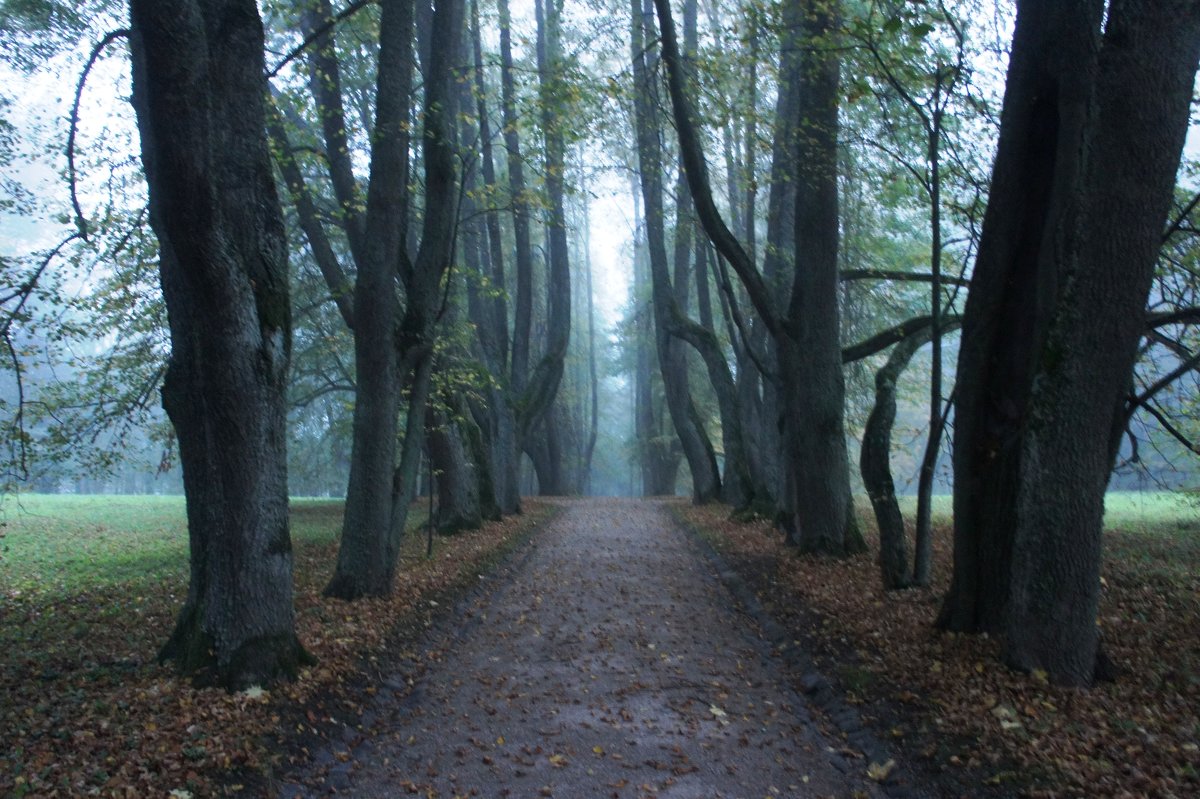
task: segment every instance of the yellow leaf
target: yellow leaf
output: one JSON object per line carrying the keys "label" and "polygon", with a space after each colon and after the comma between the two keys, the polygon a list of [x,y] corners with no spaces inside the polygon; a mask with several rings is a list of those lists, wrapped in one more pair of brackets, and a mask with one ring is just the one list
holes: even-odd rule
{"label": "yellow leaf", "polygon": [[549,757],[549,761],[555,768],[563,768],[568,762],[566,757],[560,754],[554,754]]}
{"label": "yellow leaf", "polygon": [[603,756],[605,752],[602,746],[598,745],[594,746],[592,751],[599,756]]}
{"label": "yellow leaf", "polygon": [[872,763],[867,767],[867,776],[874,781],[879,782],[886,780],[896,765],[894,759],[890,759],[882,764]]}

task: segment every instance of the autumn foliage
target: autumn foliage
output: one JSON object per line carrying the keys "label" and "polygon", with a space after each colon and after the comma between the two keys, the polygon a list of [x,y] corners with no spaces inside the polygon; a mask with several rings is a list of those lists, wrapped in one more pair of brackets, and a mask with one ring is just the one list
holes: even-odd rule
{"label": "autumn foliage", "polygon": [[[437,540],[433,559],[424,558],[425,536],[410,534],[405,542],[396,589],[389,598],[346,603],[319,595],[335,559],[336,539],[296,542],[296,625],[301,642],[319,661],[292,684],[231,694],[218,689],[195,689],[153,658],[168,635],[186,588],[186,569],[132,595],[129,583],[119,582],[50,599],[36,592],[7,590],[0,597],[0,630],[7,645],[0,649],[0,795],[17,797],[96,795],[110,797],[257,795],[275,764],[286,755],[290,737],[320,734],[329,727],[334,708],[352,713],[375,666],[382,668],[399,624],[421,630],[430,612],[478,580],[478,574],[519,542],[549,511],[531,500],[524,515],[485,525],[484,529]],[[341,504],[327,503],[292,510],[331,531],[340,528]]]}
{"label": "autumn foliage", "polygon": [[915,783],[941,786],[943,795],[1130,796],[1195,796],[1200,791],[1200,542],[1195,525],[1172,532],[1106,531],[1101,625],[1104,648],[1121,672],[1117,680],[1085,691],[1049,685],[1044,674],[1025,675],[1008,670],[999,662],[1000,646],[993,638],[936,633],[932,625],[950,575],[950,531],[945,524],[936,529],[934,583],[930,589],[884,592],[880,586],[875,539],[870,552],[842,560],[797,556],[765,522],[730,522],[727,508],[679,506],[678,513],[691,525],[703,531],[764,602],[813,652],[826,675],[859,706],[865,720],[916,770]]}

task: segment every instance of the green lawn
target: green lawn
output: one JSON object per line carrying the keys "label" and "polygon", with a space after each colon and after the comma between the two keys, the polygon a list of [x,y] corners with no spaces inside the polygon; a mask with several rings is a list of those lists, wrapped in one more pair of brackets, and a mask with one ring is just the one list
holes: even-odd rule
{"label": "green lawn", "polygon": [[[41,495],[25,494],[6,497],[0,505],[0,595],[16,592],[27,595],[61,595],[74,593],[84,586],[96,588],[131,582],[158,582],[165,578],[185,579],[187,566],[187,533],[184,500],[179,496]],[[292,499],[292,539],[297,543],[323,543],[333,540],[340,526],[342,500]]]}
{"label": "green lawn", "polygon": [[[1106,497],[1105,529],[1138,534],[1175,536],[1181,534],[1194,536],[1200,534],[1200,495],[1169,492],[1109,492]],[[939,524],[949,523],[952,509],[951,495],[936,495],[933,499],[934,521]],[[916,513],[916,496],[900,496],[898,501],[907,519]],[[860,511],[870,513],[869,506],[864,496],[861,500]]]}
{"label": "green lawn", "polygon": [[[1104,545],[1106,562],[1113,563],[1119,561],[1138,570],[1143,577],[1160,579],[1172,583],[1193,576],[1194,564],[1200,561],[1200,495],[1193,493],[1151,492],[1109,492],[1106,497],[1105,533]],[[934,496],[934,521],[937,526],[948,530],[951,520],[952,501],[949,495]],[[910,523],[915,514],[916,500],[915,496],[903,496],[898,499],[905,517]],[[869,503],[862,496],[857,506],[862,518],[872,518]]]}

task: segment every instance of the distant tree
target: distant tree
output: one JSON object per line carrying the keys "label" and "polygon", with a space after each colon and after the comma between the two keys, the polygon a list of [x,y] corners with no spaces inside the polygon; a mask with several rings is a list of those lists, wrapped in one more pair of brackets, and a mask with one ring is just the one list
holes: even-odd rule
{"label": "distant tree", "polygon": [[292,560],[287,501],[285,391],[291,343],[286,241],[265,135],[263,32],[256,5],[249,0],[197,0],[167,4],[146,0],[132,0],[133,99],[142,141],[142,158],[149,185],[151,224],[159,239],[162,285],[168,313],[172,351],[163,386],[163,402],[177,433],[186,491],[191,572],[188,595],[176,627],[160,656],[200,680],[236,689],[293,675],[306,656],[295,634],[292,598]]}
{"label": "distant tree", "polygon": [[668,0],[655,0],[673,110],[688,182],[700,221],[717,250],[733,266],[776,346],[776,365],[782,399],[780,424],[784,445],[784,490],[781,499],[790,541],[805,551],[844,554],[864,547],[853,513],[844,429],[844,395],[837,296],[839,223],[838,214],[837,157],[840,63],[838,53],[839,3],[796,0],[784,7],[797,38],[785,37],[783,47],[796,47],[799,56],[784,81],[797,88],[797,106],[780,105],[796,115],[796,149],[787,174],[794,180],[794,266],[788,302],[781,304],[738,238],[728,228],[714,204],[692,99],[686,89],[675,28]]}

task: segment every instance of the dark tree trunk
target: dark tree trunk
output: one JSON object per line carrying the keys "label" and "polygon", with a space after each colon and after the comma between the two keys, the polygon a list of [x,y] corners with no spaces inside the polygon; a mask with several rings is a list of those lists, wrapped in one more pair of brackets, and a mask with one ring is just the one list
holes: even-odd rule
{"label": "dark tree trunk", "polygon": [[1009,594],[1012,533],[1016,526],[1015,494],[1019,473],[1019,434],[1033,378],[1038,342],[1044,339],[1057,289],[1057,270],[1051,255],[1060,222],[1073,200],[1088,110],[1092,31],[1098,23],[1098,3],[1089,10],[1074,4],[1037,6],[1026,2],[1020,6],[1012,50],[999,141],[981,240],[965,311],[957,374],[954,463],[954,573],[938,624],[953,631],[1002,633]]}
{"label": "dark tree trunk", "polygon": [[288,524],[285,393],[291,334],[286,241],[267,145],[262,24],[253,1],[235,0],[165,4],[132,0],[132,4],[133,95],[150,195],[150,220],[160,243],[161,278],[173,345],[163,389],[163,403],[177,434],[186,492],[191,576],[187,598],[171,637],[159,655],[199,681],[237,689],[293,676],[307,657],[295,635],[292,599],[292,551]]}
{"label": "dark tree trunk", "polygon": [[351,463],[342,535],[335,572],[324,594],[345,599],[386,595],[391,589],[400,541],[390,533],[393,510],[393,491],[402,371],[394,341],[400,310],[396,284],[396,267],[403,255],[403,237],[407,207],[408,138],[405,133],[412,76],[413,4],[400,0],[383,3],[380,25],[380,40],[375,137],[372,149],[364,236],[357,273],[354,296],[356,384]]}
{"label": "dark tree trunk", "polygon": [[[425,183],[425,208],[417,257],[410,262],[404,242],[407,188],[407,120],[411,77],[412,5],[404,0],[383,2],[376,121],[367,204],[366,241],[368,258],[359,268],[355,298],[357,388],[354,427],[355,444],[342,538],[335,571],[325,594],[345,599],[389,594],[422,452],[435,327],[442,299],[441,280],[452,256],[456,196],[453,143],[454,96],[451,90],[454,60],[461,37],[461,3],[437,1],[432,18],[430,65],[423,104],[423,154]],[[408,388],[408,398],[404,437],[398,466],[395,455],[401,389]],[[404,286],[405,304],[401,319],[395,283],[397,272]]]}
{"label": "dark tree trunk", "polygon": [[434,471],[438,497],[434,527],[439,532],[445,534],[477,529],[482,525],[480,502],[479,482],[458,422],[452,418],[442,409],[430,404],[426,412],[429,457]]}
{"label": "dark tree trunk", "polygon": [[839,73],[835,37],[837,4],[810,0],[789,7],[796,16],[804,47],[799,48],[799,119],[805,135],[797,137],[796,174],[795,251],[797,263],[786,314],[780,315],[773,288],[766,283],[744,248],[725,224],[715,206],[689,96],[686,90],[669,0],[654,0],[661,23],[663,57],[668,69],[668,82],[688,183],[701,222],[714,245],[738,274],[751,300],[777,345],[780,390],[787,399],[781,424],[785,451],[784,505],[790,509],[789,538],[803,550],[842,554],[864,547],[854,519],[843,424],[843,385],[837,311],[837,106]]}
{"label": "dark tree trunk", "polygon": [[530,230],[530,212],[524,178],[524,165],[520,149],[519,122],[516,105],[516,91],[511,40],[511,18],[508,0],[498,0],[500,31],[502,110],[502,120],[514,227],[516,276],[514,322],[511,355],[511,389],[517,397],[525,391],[528,377],[533,300],[533,259]]}
{"label": "dark tree trunk", "polygon": [[540,426],[527,437],[526,452],[529,456],[537,478],[539,496],[565,496],[568,492],[563,467],[559,426],[555,423],[553,414],[546,414]]}
{"label": "dark tree trunk", "polygon": [[941,171],[940,167],[941,109],[936,107],[929,122],[927,157],[929,166],[931,255],[931,337],[932,341],[929,410],[929,432],[920,470],[915,531],[913,583],[928,587],[931,578],[933,549],[932,510],[932,495],[943,430],[941,296],[941,264],[942,246],[941,223]]}
{"label": "dark tree trunk", "polygon": [[860,472],[877,521],[880,549],[879,556],[882,584],[886,591],[909,587],[909,579],[906,538],[903,518],[896,496],[890,462],[892,429],[896,413],[896,382],[913,355],[930,338],[926,335],[912,335],[895,345],[886,363],[875,375],[875,402],[864,428],[860,456]]}
{"label": "dark tree trunk", "polygon": [[1104,3],[1064,6],[1020,3],[992,190],[966,312],[959,369],[955,465],[955,574],[939,623],[951,629],[1007,633],[1006,660],[1021,669],[1044,669],[1059,683],[1088,684],[1098,663],[1097,613],[1103,497],[1111,465],[1111,433],[1130,375],[1186,125],[1200,39],[1200,6],[1194,2],[1112,4],[1104,21]]}
{"label": "dark tree trunk", "polygon": [[[880,566],[883,587],[888,590],[905,588],[914,583],[920,584],[915,574],[911,579],[908,569],[904,522],[896,497],[890,462],[892,428],[896,413],[896,384],[915,352],[933,337],[932,324],[903,338],[895,345],[886,363],[875,375],[875,402],[864,428],[860,459],[860,472],[877,521],[880,541]],[[957,326],[957,319],[938,325],[944,333]]]}
{"label": "dark tree trunk", "polygon": [[789,401],[785,410],[784,433],[796,478],[795,510],[797,522],[794,541],[802,551],[837,553],[859,550],[864,546],[853,515],[844,424],[844,383],[839,335],[838,292],[839,205],[838,190],[838,114],[840,66],[835,37],[840,24],[837,3],[818,0],[801,2],[801,34],[807,46],[801,49],[799,75],[797,179],[795,197],[795,270],[785,330],[787,342],[779,344],[781,384]]}
{"label": "dark tree trunk", "polygon": [[547,315],[544,350],[526,384],[522,386],[518,404],[518,432],[522,438],[546,416],[554,404],[563,375],[571,328],[571,283],[565,212],[565,137],[558,110],[562,103],[563,61],[560,33],[561,0],[548,0],[543,10],[542,0],[535,0],[535,12],[537,27],[537,54],[541,118],[545,147],[545,170],[549,217],[546,231],[548,272],[546,281]]}
{"label": "dark tree trunk", "polygon": [[[506,277],[503,240],[498,212],[490,211],[486,216],[489,270],[486,275],[487,283],[492,292],[489,300],[478,296],[479,307],[472,314],[490,372],[499,384],[488,388],[491,429],[489,462],[496,499],[502,514],[520,513],[519,455],[511,380]],[[480,144],[480,162],[486,197],[494,196],[497,182],[491,138],[492,134],[487,108],[477,2],[472,2],[472,45],[474,61],[474,85]],[[519,140],[514,133],[511,144],[519,152]]]}
{"label": "dark tree trunk", "polygon": [[1166,222],[1187,126],[1200,46],[1200,2],[1178,0],[1158,3],[1114,3],[1109,9],[1098,66],[1092,136],[1081,183],[1080,232],[1075,249],[1066,249],[1056,313],[1039,357],[1022,440],[1007,633],[1006,661],[1021,670],[1044,669],[1057,682],[1084,686],[1092,681],[1098,664],[1099,636],[1097,625],[1104,495],[1112,464],[1109,444],[1131,377],[1163,228]]}

